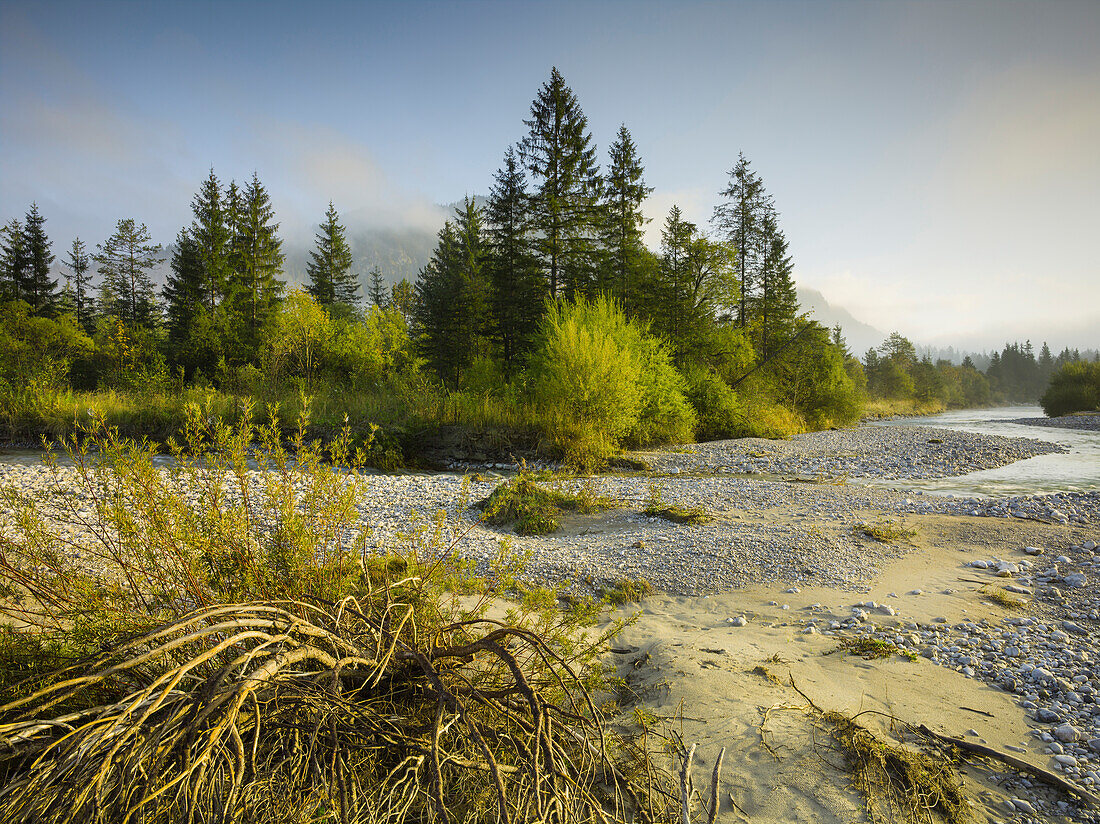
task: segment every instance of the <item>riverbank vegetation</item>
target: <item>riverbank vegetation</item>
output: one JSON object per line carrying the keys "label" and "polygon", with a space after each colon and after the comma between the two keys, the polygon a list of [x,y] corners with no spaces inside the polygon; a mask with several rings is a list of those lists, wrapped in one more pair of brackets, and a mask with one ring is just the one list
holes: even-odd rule
{"label": "riverbank vegetation", "polygon": [[71,822],[93,820],[199,821],[670,821],[667,785],[642,744],[612,727],[600,703],[614,693],[599,657],[622,624],[586,632],[600,605],[520,584],[517,562],[503,551],[480,576],[456,557],[437,518],[411,525],[405,544],[381,555],[368,551],[358,508],[370,479],[344,467],[357,463],[347,432],[326,447],[306,441],[302,428],[288,451],[277,421],[228,427],[192,408],[172,463],[159,467],[149,446],[121,439],[99,421],[90,421],[66,447],[80,477],[71,495],[24,498],[8,489],[0,542],[0,612],[8,619],[0,633],[0,809],[11,822]]}
{"label": "riverbank vegetation", "polygon": [[[209,174],[192,200],[193,219],[166,250],[133,218],[120,219],[113,235],[90,251],[78,237],[66,252],[59,283],[44,218],[36,206],[3,227],[0,249],[0,437],[20,442],[65,435],[90,413],[130,434],[163,442],[183,426],[188,404],[201,401],[214,417],[233,422],[245,404],[275,408],[286,431],[307,411],[312,433],[329,437],[347,424],[381,469],[462,453],[469,457],[550,456],[583,470],[600,468],[621,448],[742,436],[777,437],[854,422],[863,415],[926,412],[1038,395],[1044,383],[1030,373],[1060,366],[1045,347],[1037,365],[1029,345],[1007,347],[983,375],[972,366],[917,358],[913,344],[896,333],[860,360],[847,350],[841,329],[827,330],[799,309],[793,267],[778,208],[748,160],[740,154],[721,188],[709,226],[697,226],[674,205],[661,224],[659,249],[645,246],[642,204],[650,194],[639,150],[626,126],[619,128],[601,170],[586,115],[556,68],[533,100],[525,132],[506,152],[483,204],[468,197],[439,231],[435,250],[415,282],[386,283],[376,267],[363,282],[334,204],[322,217],[302,285],[289,285],[272,199],[255,172],[243,185]],[[159,290],[152,281],[165,262],[169,272]]]}

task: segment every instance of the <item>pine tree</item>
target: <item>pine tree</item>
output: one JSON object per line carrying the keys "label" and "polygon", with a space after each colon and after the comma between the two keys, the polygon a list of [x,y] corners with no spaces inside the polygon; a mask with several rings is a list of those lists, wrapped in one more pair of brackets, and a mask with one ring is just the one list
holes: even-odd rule
{"label": "pine tree", "polygon": [[117,222],[115,233],[103,244],[96,244],[100,252],[92,258],[100,264],[98,271],[101,276],[99,306],[103,314],[117,318],[124,323],[151,326],[157,322],[159,310],[149,272],[164,259],[159,257],[161,245],[152,243],[150,235],[144,224],[138,226],[134,219],[122,219]]}
{"label": "pine tree", "polygon": [[756,273],[759,265],[760,249],[760,224],[763,212],[770,201],[764,190],[762,179],[751,170],[749,161],[739,152],[738,162],[729,173],[729,185],[719,193],[730,201],[715,208],[712,221],[737,251],[737,264],[740,281],[740,300],[737,316],[737,324],[743,328],[748,322],[748,303],[756,287]]}
{"label": "pine tree", "polygon": [[381,270],[376,264],[369,272],[370,283],[368,296],[371,303],[372,304],[381,308],[386,304],[386,294],[385,283]]}
{"label": "pine tree", "polygon": [[485,274],[485,246],[482,235],[480,211],[468,197],[462,208],[456,209],[456,222],[447,221],[439,235],[439,241],[430,261],[421,271],[416,288],[417,297],[413,315],[418,348],[431,367],[445,380],[455,386],[477,351],[479,338],[485,326],[487,308]]}
{"label": "pine tree", "polygon": [[610,163],[604,184],[602,241],[606,254],[605,271],[600,290],[614,292],[625,309],[630,312],[632,301],[631,293],[637,284],[639,272],[646,254],[642,228],[647,221],[640,208],[652,189],[644,184],[643,168],[629,130],[622,125],[609,151]]}
{"label": "pine tree", "polygon": [[51,244],[44,229],[45,217],[40,214],[35,203],[25,215],[24,236],[24,246],[28,262],[22,290],[25,299],[30,305],[35,314],[48,316],[53,314],[58,297],[57,280],[50,278],[50,270],[55,258],[51,251]]}
{"label": "pine tree", "polygon": [[765,361],[793,333],[798,311],[797,293],[792,277],[793,264],[788,252],[788,244],[784,234],[778,227],[778,217],[774,209],[769,206],[763,212],[760,223],[761,253],[758,282],[758,291],[754,299],[753,312],[759,331],[759,356]]}
{"label": "pine tree", "polygon": [[71,307],[80,325],[85,331],[90,333],[94,327],[92,305],[89,293],[89,288],[91,277],[89,273],[90,261],[85,245],[79,238],[75,238],[68,252],[68,259],[62,263],[70,271],[66,278],[66,288],[70,295]]}
{"label": "pine tree", "polygon": [[524,173],[513,148],[509,147],[505,155],[503,167],[496,172],[486,211],[488,258],[487,265],[491,287],[491,311],[495,335],[500,343],[502,359],[509,369],[518,356],[527,350],[542,314],[546,291],[545,281],[532,248],[531,234],[532,226]]}
{"label": "pine tree", "polygon": [[230,225],[220,183],[212,168],[192,202],[194,220],[188,235],[201,264],[202,270],[202,292],[195,296],[211,314],[227,296],[232,269],[230,258],[234,227]]}
{"label": "pine tree", "polygon": [[601,182],[587,121],[574,94],[555,67],[548,82],[543,84],[531,107],[531,119],[523,121],[530,131],[520,144],[520,156],[536,187],[531,200],[537,250],[548,274],[550,297],[562,295],[567,298],[590,291],[595,279],[596,261],[595,237]]}
{"label": "pine tree", "polygon": [[239,327],[237,339],[242,349],[240,355],[246,362],[253,358],[261,342],[262,331],[273,316],[281,298],[284,283],[277,278],[285,258],[281,251],[281,240],[277,237],[278,223],[273,222],[274,212],[268,194],[255,173],[238,197],[232,183],[227,199],[230,225],[235,225],[236,233],[231,246],[231,261],[234,267],[231,278],[230,291]]}
{"label": "pine tree", "polygon": [[1,229],[2,237],[0,241],[0,298],[7,300],[25,300],[24,289],[30,267],[30,262],[26,247],[23,224],[17,219],[13,219]]}
{"label": "pine tree", "polygon": [[170,264],[171,271],[161,292],[165,303],[165,311],[168,339],[174,360],[178,363],[184,360],[181,356],[192,333],[192,326],[197,313],[207,308],[205,302],[209,295],[209,281],[207,277],[202,245],[198,241],[191,230],[181,229],[177,235],[175,247]]}
{"label": "pine tree", "polygon": [[346,240],[344,227],[339,223],[337,212],[330,200],[325,220],[316,236],[316,249],[310,252],[311,260],[306,266],[310,281],[307,290],[321,306],[343,315],[350,315],[356,311],[359,301],[357,293],[360,284],[350,270],[354,259]]}

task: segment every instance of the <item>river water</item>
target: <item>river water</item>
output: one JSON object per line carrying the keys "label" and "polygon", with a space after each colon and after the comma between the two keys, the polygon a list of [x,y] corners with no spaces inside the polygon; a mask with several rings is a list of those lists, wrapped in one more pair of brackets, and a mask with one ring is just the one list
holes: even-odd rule
{"label": "river water", "polygon": [[933,494],[980,497],[998,497],[1059,492],[1100,490],[1100,432],[1075,430],[1013,423],[1013,419],[1045,417],[1039,406],[1015,406],[990,409],[970,409],[912,418],[899,418],[868,424],[879,426],[925,426],[1010,437],[1024,437],[1056,443],[1067,447],[1068,453],[1043,455],[1013,463],[1003,467],[946,478],[913,480],[863,481],[869,485],[901,489],[921,490]]}

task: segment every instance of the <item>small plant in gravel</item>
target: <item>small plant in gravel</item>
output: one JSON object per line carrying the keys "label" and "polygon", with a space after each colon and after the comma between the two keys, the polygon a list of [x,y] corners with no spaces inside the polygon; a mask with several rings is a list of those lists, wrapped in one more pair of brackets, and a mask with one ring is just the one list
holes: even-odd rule
{"label": "small plant in gravel", "polygon": [[980,594],[986,599],[995,603],[1005,608],[1013,610],[1022,610],[1027,606],[1028,602],[1025,598],[1013,594],[1001,587],[993,585],[986,585],[979,590]]}
{"label": "small plant in gravel", "polygon": [[853,655],[857,655],[867,660],[872,660],[886,658],[896,654],[913,661],[918,657],[912,652],[899,647],[889,640],[868,636],[855,638],[841,638],[838,647],[832,652],[841,651]]}
{"label": "small plant in gravel", "polygon": [[873,524],[864,522],[858,523],[853,526],[853,531],[883,543],[889,543],[901,540],[909,540],[916,536],[916,530],[907,527],[903,524],[899,524],[887,521],[882,521]]}
{"label": "small plant in gravel", "polygon": [[562,513],[569,511],[586,514],[613,507],[615,503],[608,498],[597,495],[590,483],[583,484],[575,491],[566,491],[560,488],[555,489],[538,483],[528,474],[522,474],[499,484],[487,498],[475,505],[483,511],[484,522],[497,526],[513,524],[515,532],[520,535],[540,535],[553,533],[560,527],[559,518]]}
{"label": "small plant in gravel", "polygon": [[648,579],[639,577],[634,579],[623,578],[597,587],[597,592],[602,600],[612,606],[620,606],[630,603],[638,602],[654,592],[654,587]]}
{"label": "small plant in gravel", "polygon": [[706,523],[712,518],[702,506],[684,507],[664,501],[660,487],[655,484],[650,484],[643,513],[649,517],[657,517],[676,523],[696,525]]}

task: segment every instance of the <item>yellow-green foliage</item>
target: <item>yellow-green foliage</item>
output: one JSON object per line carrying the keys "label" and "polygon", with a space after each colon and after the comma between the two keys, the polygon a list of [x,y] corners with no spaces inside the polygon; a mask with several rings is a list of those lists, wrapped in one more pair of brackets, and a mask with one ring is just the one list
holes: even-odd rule
{"label": "yellow-green foliage", "polygon": [[485,522],[494,525],[514,524],[515,533],[522,535],[550,534],[560,527],[558,519],[561,513],[567,511],[589,513],[608,508],[614,505],[609,499],[597,496],[588,488],[583,486],[576,492],[568,492],[538,484],[528,475],[522,474],[498,485],[489,496],[477,505],[483,510]]}
{"label": "yellow-green foliage", "polygon": [[612,606],[621,606],[629,603],[633,603],[641,600],[654,592],[654,586],[646,578],[623,578],[597,587],[600,599]]}
{"label": "yellow-green foliage", "polygon": [[987,599],[994,602],[1007,609],[1017,610],[1024,609],[1028,603],[1026,599],[1008,592],[1004,588],[993,585],[988,585],[980,588],[980,593]]}
{"label": "yellow-green foliage", "polygon": [[1054,417],[1080,412],[1100,411],[1100,362],[1071,361],[1062,366],[1052,377],[1050,384],[1040,401],[1046,415]]}
{"label": "yellow-green foliage", "polygon": [[916,530],[909,528],[902,524],[893,523],[886,521],[882,521],[873,524],[865,523],[858,523],[853,526],[853,531],[857,533],[874,539],[880,542],[887,543],[899,540],[908,540],[916,536]]}
{"label": "yellow-green foliage", "polygon": [[584,298],[549,305],[531,362],[530,384],[533,396],[542,413],[550,440],[566,458],[586,469],[603,464],[624,439],[639,444],[660,440],[689,439],[694,423],[694,413],[684,397],[684,383],[660,345],[643,327],[627,319],[611,299],[603,295],[591,301]]}

